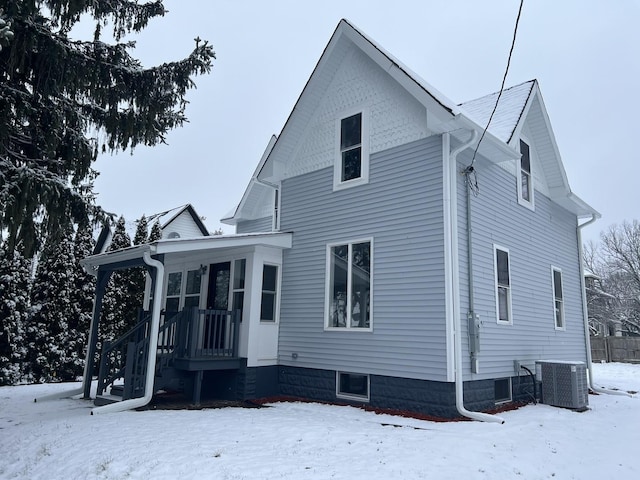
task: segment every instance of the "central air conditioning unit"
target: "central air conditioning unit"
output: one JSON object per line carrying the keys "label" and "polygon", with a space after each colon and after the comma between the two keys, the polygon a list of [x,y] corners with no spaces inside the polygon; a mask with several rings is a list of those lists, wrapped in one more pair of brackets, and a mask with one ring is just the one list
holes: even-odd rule
{"label": "central air conditioning unit", "polygon": [[586,410],[588,406],[588,387],[586,365],[582,362],[560,361],[536,361],[536,374],[538,378],[542,383],[542,403],[554,406],[562,407],[579,410]]}

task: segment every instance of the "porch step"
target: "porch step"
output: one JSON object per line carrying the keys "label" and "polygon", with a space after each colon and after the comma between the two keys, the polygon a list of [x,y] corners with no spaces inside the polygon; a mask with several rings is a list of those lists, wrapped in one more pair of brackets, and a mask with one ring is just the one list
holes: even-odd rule
{"label": "porch step", "polygon": [[104,394],[106,395],[100,395],[95,397],[94,401],[94,405],[99,406],[110,405],[108,404],[117,403],[123,400],[121,396],[110,395]]}
{"label": "porch step", "polygon": [[118,385],[112,385],[110,391],[110,396],[121,397],[119,398],[121,401],[124,394],[124,387],[123,383]]}

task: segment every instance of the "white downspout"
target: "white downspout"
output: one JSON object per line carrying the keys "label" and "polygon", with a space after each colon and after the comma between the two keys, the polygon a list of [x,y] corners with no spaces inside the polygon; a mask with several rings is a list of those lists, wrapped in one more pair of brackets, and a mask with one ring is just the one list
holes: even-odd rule
{"label": "white downspout", "polygon": [[587,367],[589,374],[589,378],[590,388],[595,392],[615,395],[632,396],[626,392],[601,388],[595,386],[592,364],[592,359],[590,341],[590,336],[588,318],[588,312],[586,294],[584,268],[583,262],[582,229],[594,222],[601,216],[594,212],[591,219],[584,223],[577,226],[577,237],[580,269],[579,269],[581,289],[585,339],[586,349]]}
{"label": "white downspout", "polygon": [[153,391],[155,375],[156,357],[160,319],[160,314],[162,299],[162,292],[164,280],[164,265],[159,261],[151,258],[150,252],[147,249],[143,254],[143,258],[146,264],[152,267],[156,268],[156,277],[150,331],[149,352],[147,366],[145,386],[145,394],[143,397],[126,400],[119,402],[98,407],[92,409],[91,414],[115,412],[132,409],[146,405],[150,402],[153,396]]}
{"label": "white downspout", "polygon": [[[504,423],[504,419],[498,416],[467,410],[464,406],[462,360],[462,348],[460,308],[458,231],[457,226],[457,155],[475,142],[477,138],[477,131],[471,129],[471,136],[469,140],[450,152],[448,148],[446,150],[449,156],[447,164],[449,168],[448,176],[450,184],[449,189],[450,198],[449,205],[450,251],[451,256],[450,273],[451,281],[449,287],[452,291],[452,297],[453,303],[451,311],[453,315],[452,325],[454,338],[454,365],[456,408],[461,415],[475,420],[489,422]],[[450,146],[450,133],[444,133],[443,140],[447,146]]]}

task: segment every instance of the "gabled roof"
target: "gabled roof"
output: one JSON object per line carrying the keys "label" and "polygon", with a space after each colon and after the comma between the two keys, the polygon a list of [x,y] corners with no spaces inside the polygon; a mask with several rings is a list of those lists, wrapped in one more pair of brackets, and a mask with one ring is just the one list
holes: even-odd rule
{"label": "gabled roof", "polygon": [[[482,134],[498,96],[498,92],[457,105],[413,72],[349,22],[343,19],[339,23],[300,95],[279,136],[273,138],[263,156],[238,207],[223,219],[224,223],[235,224],[238,220],[260,218],[264,214],[265,200],[269,184],[277,183],[287,177],[287,167],[294,161],[299,143],[305,136],[315,113],[321,104],[335,74],[348,53],[355,47],[372,60],[419,102],[425,107],[427,114],[427,126],[432,133],[448,133],[459,141],[468,141],[470,129]],[[504,90],[495,114],[477,152],[496,163],[508,160],[513,161],[519,157],[518,148],[513,147],[527,118],[542,129],[536,147],[545,159],[543,167],[552,198],[565,208],[579,216],[600,215],[595,210],[571,192],[540,92],[537,81],[533,80]]]}
{"label": "gabled roof", "polygon": [[[234,225],[241,220],[250,220],[268,216],[271,212],[273,193],[273,189],[269,186],[259,183],[257,177],[278,138],[273,134],[255,170],[239,204],[236,208],[227,213],[220,221],[224,223]],[[270,209],[267,213],[264,212],[265,207]]]}
{"label": "gabled roof", "polygon": [[[498,138],[506,143],[510,143],[513,137],[515,131],[521,119],[530,97],[534,91],[536,80],[531,80],[518,85],[513,86],[504,90],[500,96],[500,100],[488,129]],[[499,95],[499,91],[461,104],[458,106],[471,118],[481,125],[486,127]]]}
{"label": "gabled roof", "polygon": [[[148,216],[148,221],[150,222],[157,219],[161,221],[161,229],[164,230],[182,214],[185,212],[191,216],[198,229],[199,229],[203,236],[209,236],[209,232],[191,204],[188,204],[165,211]],[[162,220],[163,216],[168,218],[166,220]]]}

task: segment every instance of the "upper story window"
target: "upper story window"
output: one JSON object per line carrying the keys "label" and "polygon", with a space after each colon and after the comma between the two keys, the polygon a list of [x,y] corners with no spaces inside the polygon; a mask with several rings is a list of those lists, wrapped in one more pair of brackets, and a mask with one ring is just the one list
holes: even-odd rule
{"label": "upper story window", "polygon": [[365,240],[356,242],[328,245],[327,250],[326,318],[326,328],[356,329],[371,329],[371,290],[372,240]]}
{"label": "upper story window", "polygon": [[554,302],[555,329],[565,329],[564,308],[563,296],[562,277],[562,273],[560,269],[552,267],[552,282]]}
{"label": "upper story window", "polygon": [[533,208],[534,192],[532,171],[531,164],[531,150],[527,142],[520,139],[519,143],[521,156],[518,165],[518,202],[522,205]]}
{"label": "upper story window", "polygon": [[362,111],[357,113],[343,118],[339,120],[338,124],[337,145],[338,143],[337,156],[334,169],[334,189],[339,189],[366,183],[368,182],[369,167],[368,136],[368,125],[366,112]]}
{"label": "upper story window", "polygon": [[509,250],[494,245],[494,264],[495,270],[496,300],[497,322],[501,324],[512,324],[511,286],[510,285],[510,273]]}

